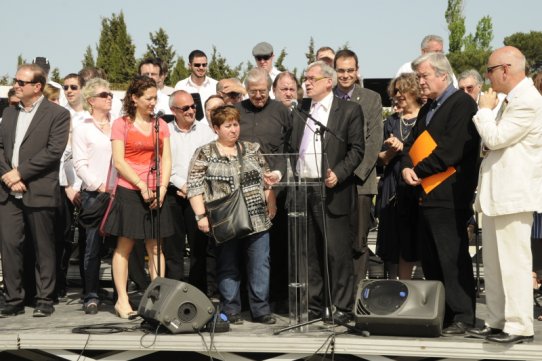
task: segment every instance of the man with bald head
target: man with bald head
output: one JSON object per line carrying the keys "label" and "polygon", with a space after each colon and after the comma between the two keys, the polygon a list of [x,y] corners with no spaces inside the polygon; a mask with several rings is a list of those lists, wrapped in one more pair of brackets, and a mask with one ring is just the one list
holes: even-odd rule
{"label": "man with bald head", "polygon": [[[495,50],[488,59],[486,77],[490,80],[492,88],[480,96],[479,109],[473,120],[488,153],[481,163],[475,207],[477,211],[482,212],[484,246],[483,251],[486,297],[488,315],[483,328],[470,330],[469,334],[494,342],[508,344],[532,341],[534,335],[532,304],[533,293],[531,280],[532,262],[530,239],[534,211],[542,212],[542,97],[525,73],[526,59],[518,49],[508,46]],[[491,112],[498,102],[496,92],[507,94],[496,116]]]}
{"label": "man with bald head", "polygon": [[185,90],[176,90],[170,97],[169,103],[171,111],[175,117],[175,121],[169,123],[172,161],[172,171],[168,188],[166,206],[170,206],[176,220],[175,225],[175,234],[164,241],[164,252],[166,260],[166,274],[168,278],[183,280],[183,262],[184,241],[187,237],[191,252],[189,283],[197,287],[203,292],[207,292],[206,262],[207,250],[207,237],[198,230],[195,215],[186,196],[187,192],[187,181],[189,166],[192,156],[197,148],[214,140],[216,136],[205,122],[195,122],[196,107],[192,95]]}

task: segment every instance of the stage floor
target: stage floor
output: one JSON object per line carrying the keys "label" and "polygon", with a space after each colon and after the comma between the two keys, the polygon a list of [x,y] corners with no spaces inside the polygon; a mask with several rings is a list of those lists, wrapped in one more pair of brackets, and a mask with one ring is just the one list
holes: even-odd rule
{"label": "stage floor", "polygon": [[[15,317],[0,319],[0,360],[162,360],[208,360],[210,347],[213,358],[219,360],[289,360],[308,359],[313,353],[332,353],[331,338],[335,332],[334,346],[335,360],[443,360],[459,359],[478,360],[542,360],[542,322],[535,321],[535,342],[508,346],[496,345],[479,340],[460,337],[419,338],[411,337],[396,337],[372,335],[365,337],[347,333],[344,327],[329,327],[320,322],[313,325],[308,333],[288,332],[273,336],[273,331],[288,325],[287,317],[278,316],[277,325],[268,326],[250,322],[246,313],[244,325],[232,325],[229,332],[215,334],[212,341],[209,332],[184,334],[147,334],[140,329],[141,320],[127,321],[116,318],[112,304],[103,304],[98,315],[84,315],[78,293],[70,293],[68,302],[60,303],[51,317],[43,318],[32,318],[32,308],[26,308],[26,313]],[[71,332],[77,326],[110,325],[122,332],[106,334],[77,334]],[[482,318],[486,312],[482,297],[478,303],[478,317]],[[86,350],[84,356],[80,356],[82,350]]]}

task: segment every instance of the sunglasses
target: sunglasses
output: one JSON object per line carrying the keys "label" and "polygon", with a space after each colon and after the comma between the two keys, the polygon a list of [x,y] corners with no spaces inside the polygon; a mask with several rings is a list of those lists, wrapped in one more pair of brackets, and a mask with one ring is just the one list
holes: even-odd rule
{"label": "sunglasses", "polygon": [[105,91],[94,95],[93,97],[106,98],[110,97],[113,98],[113,93],[109,92],[105,92]]}
{"label": "sunglasses", "polygon": [[225,93],[226,96],[233,99],[237,98],[241,96],[241,93],[235,92],[228,92],[230,93]]}
{"label": "sunglasses", "polygon": [[264,55],[262,56],[255,56],[255,59],[258,61],[264,60],[266,61],[270,59],[271,57],[271,55]]}
{"label": "sunglasses", "polygon": [[13,78],[13,84],[17,83],[18,85],[22,87],[26,85],[27,84],[34,84],[37,82],[33,81],[28,81],[20,80],[16,78]]}
{"label": "sunglasses", "polygon": [[195,104],[191,104],[193,105],[188,105],[180,107],[176,106],[172,106],[172,108],[183,112],[187,112],[190,109],[195,110],[196,108]]}
{"label": "sunglasses", "polygon": [[79,89],[79,85],[71,84],[73,85],[63,85],[64,92],[65,91],[66,91],[70,89],[73,91],[75,91]]}
{"label": "sunglasses", "polygon": [[203,68],[207,67],[208,64],[206,63],[193,63],[195,64],[191,64],[195,67],[205,67]]}

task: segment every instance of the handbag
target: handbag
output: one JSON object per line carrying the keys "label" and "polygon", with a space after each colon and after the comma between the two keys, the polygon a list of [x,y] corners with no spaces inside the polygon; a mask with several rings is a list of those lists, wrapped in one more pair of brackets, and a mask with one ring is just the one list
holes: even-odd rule
{"label": "handbag", "polygon": [[[205,203],[207,216],[210,224],[211,234],[214,238],[216,243],[219,245],[232,239],[245,237],[254,231],[242,189],[243,181],[243,159],[244,153],[242,153],[238,142],[236,143],[237,151],[239,156],[240,172],[240,186],[233,192],[222,198]],[[219,154],[216,144],[213,144],[214,150]]]}
{"label": "handbag", "polygon": [[110,202],[111,196],[108,192],[102,192],[97,195],[93,204],[89,207],[82,209],[79,215],[79,223],[85,228],[93,228],[98,226],[101,222],[108,208]]}

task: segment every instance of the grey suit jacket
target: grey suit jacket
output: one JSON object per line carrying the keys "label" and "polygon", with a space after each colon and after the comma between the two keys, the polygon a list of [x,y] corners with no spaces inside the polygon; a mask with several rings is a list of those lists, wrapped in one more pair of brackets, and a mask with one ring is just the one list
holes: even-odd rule
{"label": "grey suit jacket", "polygon": [[377,187],[376,164],[383,140],[383,129],[382,106],[381,98],[379,94],[371,90],[363,88],[359,85],[355,84],[350,101],[360,104],[363,112],[365,122],[364,123],[365,147],[364,156],[362,162],[354,171],[357,190],[358,194],[366,194],[370,195],[377,194]]}
{"label": "grey suit jacket", "polygon": [[[355,210],[356,203],[353,172],[359,165],[363,157],[364,142],[363,127],[363,114],[359,105],[336,98],[334,98],[331,107],[327,127],[344,140],[344,143],[330,134],[325,134],[324,143],[324,148],[330,167],[338,179],[338,185],[331,189],[327,188],[327,206],[330,213],[338,216],[350,214]],[[292,131],[292,144],[294,153],[298,153],[304,130],[304,122],[295,122]]]}
{"label": "grey suit jacket", "polygon": [[[62,107],[45,99],[39,106],[25,135],[19,150],[19,163],[18,170],[27,189],[23,196],[23,205],[30,207],[57,207],[60,203],[59,182],[58,178],[60,159],[67,144],[70,124],[70,113]],[[2,123],[0,125],[0,174],[3,175],[11,170],[16,127],[19,109],[15,107],[10,107],[4,110]],[[6,202],[11,190],[2,182],[0,189],[0,203]]]}

